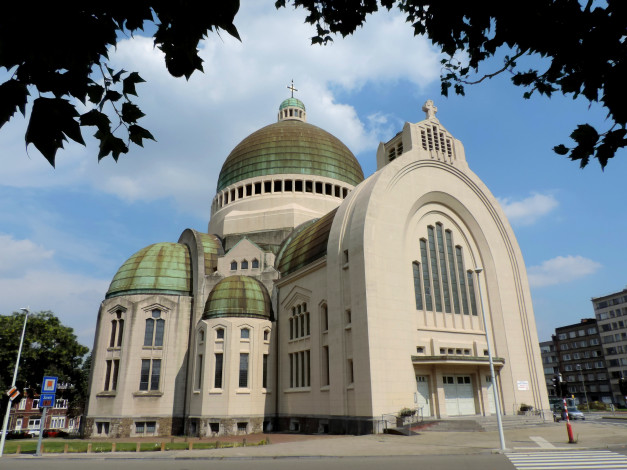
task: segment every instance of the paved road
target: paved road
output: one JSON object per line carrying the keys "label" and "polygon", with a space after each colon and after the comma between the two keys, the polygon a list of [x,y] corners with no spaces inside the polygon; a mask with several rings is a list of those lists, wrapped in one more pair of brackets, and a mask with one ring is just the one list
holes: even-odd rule
{"label": "paved road", "polygon": [[546,469],[557,470],[565,470],[588,469],[601,470],[608,469],[622,469],[627,470],[627,456],[615,452],[607,451],[565,451],[561,452],[550,452],[518,453],[506,454],[517,470],[542,470]]}
{"label": "paved road", "polygon": [[398,470],[435,469],[433,468],[463,470],[513,470],[514,468],[506,456],[495,454],[466,456],[462,455],[443,456],[358,457],[312,458],[250,458],[218,460],[196,459],[154,459],[149,460],[127,459],[97,460],[93,458],[85,459],[74,458],[70,459],[50,458],[13,459],[7,462],[0,462],[0,468],[9,470],[83,470],[87,468],[91,470],[208,470],[251,470],[320,470],[380,470],[384,468]]}

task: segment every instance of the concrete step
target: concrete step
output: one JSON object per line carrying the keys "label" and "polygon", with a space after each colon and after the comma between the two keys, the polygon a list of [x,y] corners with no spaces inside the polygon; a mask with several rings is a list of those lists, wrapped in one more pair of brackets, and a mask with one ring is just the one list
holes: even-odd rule
{"label": "concrete step", "polygon": [[[441,420],[425,418],[423,422],[409,427],[413,432],[475,432],[496,431],[498,427],[496,416],[464,416],[466,417],[439,419]],[[503,429],[514,429],[523,428],[529,426],[535,426],[547,423],[552,423],[552,419],[549,421],[545,421],[542,416],[502,416]]]}

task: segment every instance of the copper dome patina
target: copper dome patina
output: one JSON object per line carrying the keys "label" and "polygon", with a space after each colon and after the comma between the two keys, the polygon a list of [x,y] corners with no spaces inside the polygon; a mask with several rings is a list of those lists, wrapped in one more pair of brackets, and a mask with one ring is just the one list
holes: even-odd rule
{"label": "copper dome patina", "polygon": [[294,107],[299,108],[303,110],[306,110],[304,103],[298,99],[293,97],[284,100],[279,107],[279,110],[281,110],[288,107]]}
{"label": "copper dome patina", "polygon": [[332,178],[355,186],[364,180],[364,176],[360,164],[350,150],[338,139],[324,130],[300,120],[287,119],[267,126],[253,133],[240,142],[231,152],[224,163],[219,176],[217,187],[218,192],[228,186],[249,178],[282,174],[312,175]]}
{"label": "copper dome patina", "polygon": [[292,238],[291,236],[286,239],[285,245],[281,247],[276,264],[277,268],[283,276],[287,275],[298,270],[319,259],[326,256],[329,235],[337,209],[335,209],[330,212],[312,224],[304,228]]}
{"label": "copper dome patina", "polygon": [[230,276],[217,283],[209,295],[206,302],[202,318],[207,319],[221,317],[244,317],[270,319],[272,315],[272,309],[270,297],[264,285],[259,281],[251,277],[245,276]]}
{"label": "copper dome patina", "polygon": [[191,295],[191,267],[189,250],[185,245],[177,243],[157,243],[144,248],[133,255],[119,268],[110,285],[106,297],[107,298],[123,295],[156,293],[180,295]]}

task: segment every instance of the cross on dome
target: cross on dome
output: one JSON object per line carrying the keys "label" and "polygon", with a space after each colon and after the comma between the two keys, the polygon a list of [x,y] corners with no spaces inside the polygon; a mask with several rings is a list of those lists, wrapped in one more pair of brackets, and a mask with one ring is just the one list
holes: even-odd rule
{"label": "cross on dome", "polygon": [[287,87],[290,91],[291,89],[291,96],[293,99],[294,95],[294,91],[299,91],[294,87],[293,78],[291,81],[291,85],[288,85]]}
{"label": "cross on dome", "polygon": [[435,114],[437,113],[438,109],[434,104],[435,103],[431,100],[427,100],[423,106],[422,109],[426,114],[426,118],[429,119],[436,119]]}

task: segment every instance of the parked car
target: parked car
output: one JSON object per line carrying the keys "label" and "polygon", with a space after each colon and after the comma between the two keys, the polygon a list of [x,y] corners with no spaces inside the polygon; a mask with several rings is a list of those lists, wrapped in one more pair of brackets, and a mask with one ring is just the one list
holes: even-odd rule
{"label": "parked car", "polygon": [[[585,415],[574,406],[567,406],[568,414],[570,420],[585,420]],[[563,408],[557,408],[554,412],[554,421],[566,420],[566,414]]]}
{"label": "parked car", "polygon": [[25,431],[8,431],[7,434],[6,438],[7,440],[16,439],[22,439],[31,438],[32,436],[29,432]]}

